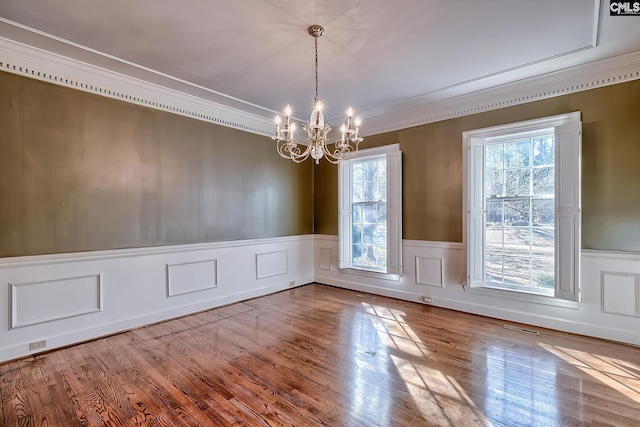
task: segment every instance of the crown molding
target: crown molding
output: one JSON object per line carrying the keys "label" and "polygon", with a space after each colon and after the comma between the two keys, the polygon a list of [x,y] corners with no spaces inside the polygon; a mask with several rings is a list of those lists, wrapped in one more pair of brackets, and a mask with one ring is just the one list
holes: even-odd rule
{"label": "crown molding", "polygon": [[262,135],[270,135],[273,130],[273,122],[267,118],[159,85],[69,58],[4,38],[0,37],[0,70],[111,98],[216,124]]}
{"label": "crown molding", "polygon": [[[271,135],[273,130],[272,119],[174,89],[56,54],[5,38],[0,37],[0,70],[123,101],[265,136]],[[633,80],[640,79],[640,50],[545,74],[457,96],[464,87],[456,86],[449,97],[444,93],[440,94],[443,98],[417,106],[403,108],[400,102],[396,111],[365,119],[362,127],[363,137],[502,108]]]}
{"label": "crown molding", "polygon": [[464,95],[454,96],[411,108],[399,109],[395,112],[368,119],[362,123],[363,136],[373,135],[483,112],[601,87],[633,80],[640,79],[640,49],[616,56],[513,82],[469,93]]}

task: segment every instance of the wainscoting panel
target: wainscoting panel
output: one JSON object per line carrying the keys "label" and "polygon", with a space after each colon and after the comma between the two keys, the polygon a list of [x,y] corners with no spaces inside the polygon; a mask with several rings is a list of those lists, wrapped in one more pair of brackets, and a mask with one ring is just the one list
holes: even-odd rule
{"label": "wainscoting panel", "polygon": [[444,287],[443,276],[443,258],[432,258],[415,256],[415,279],[417,284],[435,286]]}
{"label": "wainscoting panel", "polygon": [[198,261],[174,264],[167,264],[167,296],[170,297],[210,289],[217,287],[217,260],[213,259],[211,260]]}
{"label": "wainscoting panel", "polygon": [[262,279],[274,276],[283,275],[288,272],[288,255],[287,251],[276,251],[278,252],[260,253],[256,253],[256,279]]}
{"label": "wainscoting panel", "polygon": [[[4,323],[0,317],[0,362],[31,354],[28,344],[37,343],[38,352],[83,341],[156,322],[288,289],[290,281],[301,285],[313,282],[313,235],[198,244],[9,258],[0,259],[0,313],[6,313]],[[46,340],[46,346],[42,347],[41,342]]]}
{"label": "wainscoting panel", "polygon": [[603,313],[633,316],[637,317],[640,316],[640,277],[638,274],[613,272],[603,271],[601,276],[602,278],[601,284],[602,288],[602,309]]}
{"label": "wainscoting panel", "polygon": [[430,297],[431,305],[542,327],[640,345],[640,333],[639,300],[640,254],[582,250],[581,259],[581,303],[562,304],[553,297],[525,298],[512,292],[490,289],[469,289],[464,286],[466,274],[462,243],[403,240],[404,271],[399,280],[390,280],[385,276],[365,275],[338,269],[330,271],[320,268],[323,253],[330,250],[333,255],[332,263],[337,264],[336,256],[338,245],[337,236],[317,235],[315,239],[315,281],[320,283],[422,303],[422,296]]}
{"label": "wainscoting panel", "polygon": [[330,271],[332,271],[332,249],[330,248],[321,248],[319,268],[323,270]]}
{"label": "wainscoting panel", "polygon": [[87,314],[102,310],[102,274],[95,274],[86,276],[68,277],[37,282],[17,283],[10,283],[11,295],[11,328],[15,328]]}

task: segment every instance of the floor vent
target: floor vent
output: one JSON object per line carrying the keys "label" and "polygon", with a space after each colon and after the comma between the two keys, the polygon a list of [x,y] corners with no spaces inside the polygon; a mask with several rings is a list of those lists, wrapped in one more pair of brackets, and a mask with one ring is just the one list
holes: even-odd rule
{"label": "floor vent", "polygon": [[538,331],[527,329],[515,326],[509,325],[503,325],[503,328],[507,329],[521,332],[531,334],[538,335],[539,333]]}
{"label": "floor vent", "polygon": [[372,295],[366,295],[360,294],[356,294],[356,296],[361,298],[373,300],[374,299],[376,299],[376,297]]}

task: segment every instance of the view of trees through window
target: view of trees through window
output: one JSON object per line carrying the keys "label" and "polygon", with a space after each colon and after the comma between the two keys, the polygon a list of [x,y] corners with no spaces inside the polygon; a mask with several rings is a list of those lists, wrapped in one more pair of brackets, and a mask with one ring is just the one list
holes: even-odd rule
{"label": "view of trees through window", "polygon": [[351,171],[352,175],[351,203],[352,221],[352,265],[374,269],[385,270],[387,265],[387,232],[386,157],[381,157],[353,163]]}
{"label": "view of trees through window", "polygon": [[555,230],[554,226],[555,214],[555,179],[554,136],[552,132],[531,137],[485,144],[484,178],[485,186],[485,278],[488,282],[516,287],[528,287],[554,289]]}

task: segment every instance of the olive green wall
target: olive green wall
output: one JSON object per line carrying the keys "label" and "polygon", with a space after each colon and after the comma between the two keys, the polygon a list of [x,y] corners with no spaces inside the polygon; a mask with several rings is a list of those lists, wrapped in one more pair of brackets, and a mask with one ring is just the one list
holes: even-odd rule
{"label": "olive green wall", "polygon": [[313,233],[312,169],[310,162],[298,165],[280,158],[269,138],[139,106],[7,73],[0,72],[0,257],[205,242],[304,234]]}
{"label": "olive green wall", "polygon": [[[439,122],[365,138],[361,149],[399,142],[403,155],[403,238],[414,240],[462,242],[462,132],[470,130],[577,111],[582,113],[583,131],[582,145],[583,155],[582,194],[583,216],[582,246],[586,249],[640,251],[640,80],[633,81]],[[315,169],[315,233],[337,235],[337,168],[324,162]]]}

